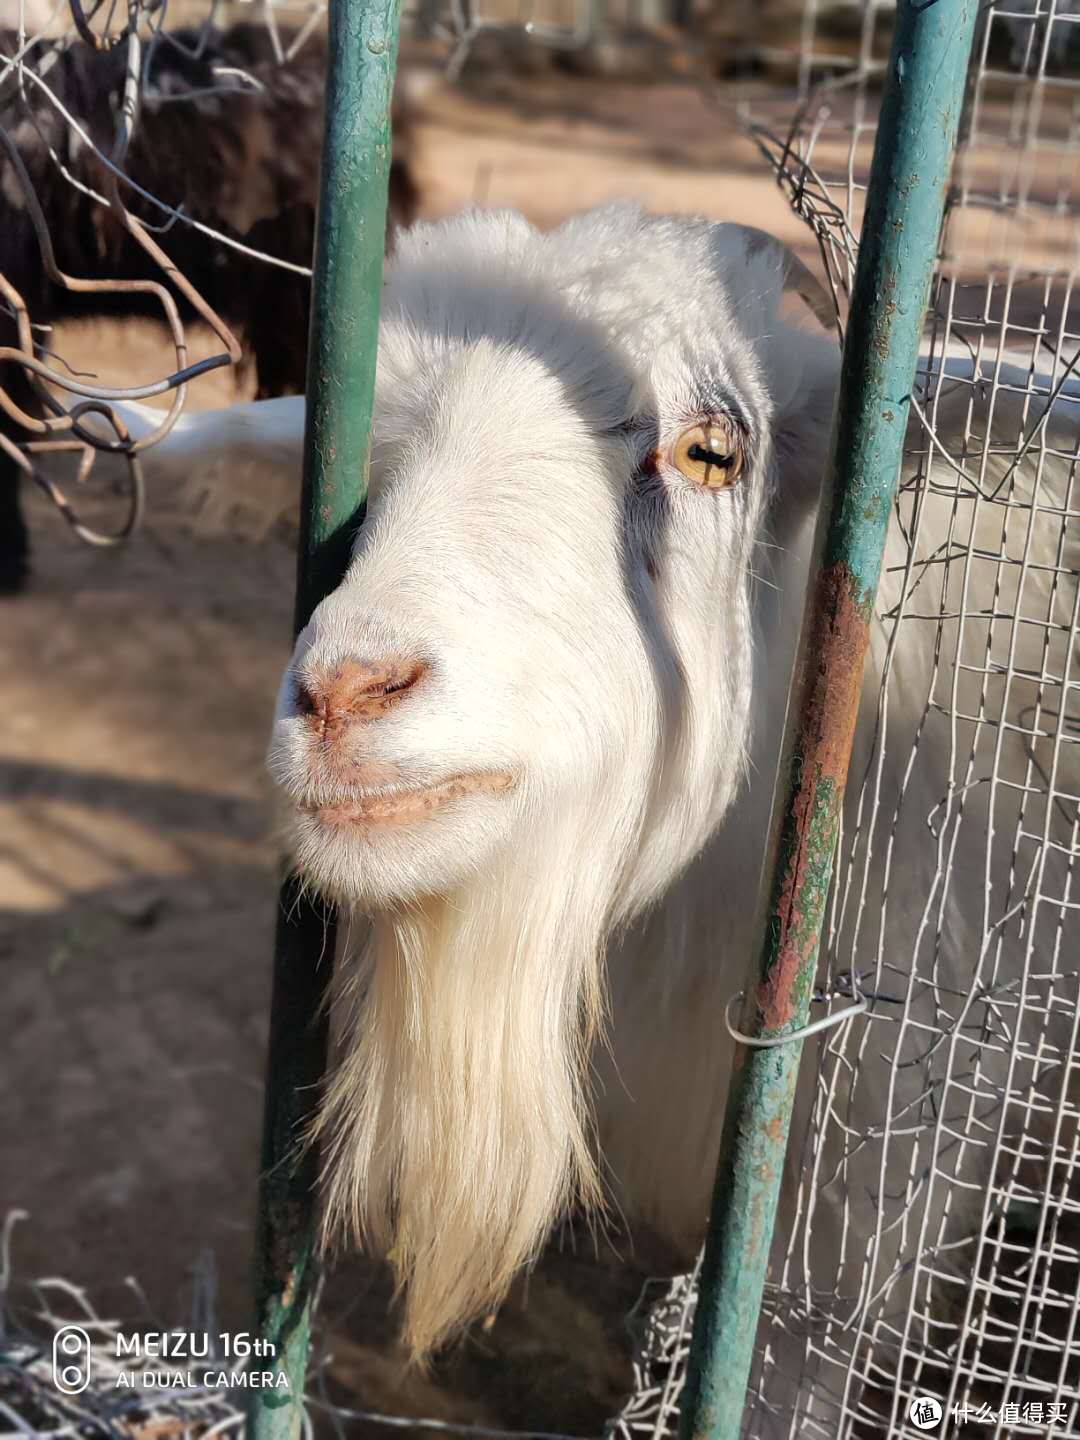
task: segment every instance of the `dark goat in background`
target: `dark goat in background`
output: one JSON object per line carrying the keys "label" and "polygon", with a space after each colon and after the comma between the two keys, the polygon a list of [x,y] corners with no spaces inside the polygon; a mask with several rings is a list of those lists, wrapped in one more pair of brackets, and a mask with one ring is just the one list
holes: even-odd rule
{"label": "dark goat in background", "polygon": [[[148,50],[138,122],[123,168],[136,184],[173,207],[254,249],[306,267],[312,255],[322,133],[326,39],[312,35],[292,60],[278,65],[265,26],[241,23],[224,31],[188,29],[162,36]],[[43,209],[60,269],[78,278],[166,280],[161,271],[108,208],[69,183],[49,149],[78,181],[107,195],[107,171],[35,84],[9,76],[0,85],[0,123],[17,145]],[[155,238],[186,278],[238,336],[255,371],[259,397],[303,392],[305,378],[310,282],[308,277],[257,261],[179,221]],[[35,326],[78,317],[161,315],[155,303],[138,294],[75,294],[53,283],[45,273],[19,177],[0,150],[0,271],[23,297]],[[80,41],[60,50],[44,79],[106,155],[112,151],[125,80],[125,47],[98,53]],[[20,590],[28,574],[29,542],[19,497],[20,469],[0,450],[0,593]],[[410,170],[408,125],[396,103],[387,235],[416,216],[417,190]],[[20,368],[0,366],[0,382],[24,409],[40,415],[41,405]],[[121,183],[121,198],[133,214],[158,229],[168,217]],[[0,344],[15,344],[14,322],[0,301]],[[15,35],[0,33],[0,52],[15,53]],[[12,439],[27,436],[2,414],[0,424]],[[251,75],[259,89],[221,72],[232,69]],[[41,52],[31,51],[26,63],[36,70]],[[192,312],[175,292],[185,318]]]}

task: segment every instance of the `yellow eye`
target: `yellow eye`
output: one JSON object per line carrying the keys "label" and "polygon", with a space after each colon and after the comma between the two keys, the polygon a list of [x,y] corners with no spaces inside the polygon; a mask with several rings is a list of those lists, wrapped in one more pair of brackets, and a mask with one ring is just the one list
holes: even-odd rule
{"label": "yellow eye", "polygon": [[684,432],[674,444],[671,454],[671,462],[687,478],[710,489],[730,488],[739,477],[743,467],[743,454],[740,436],[734,424],[718,419],[696,424]]}

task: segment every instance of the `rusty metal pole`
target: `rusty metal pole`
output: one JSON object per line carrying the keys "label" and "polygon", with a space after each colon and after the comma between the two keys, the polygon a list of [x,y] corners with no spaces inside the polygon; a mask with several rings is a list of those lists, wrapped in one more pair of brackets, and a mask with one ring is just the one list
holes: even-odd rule
{"label": "rusty metal pole", "polygon": [[[331,0],[318,232],[314,264],[295,630],[303,629],[316,605],[342,579],[366,495],[391,150],[390,115],[398,39],[400,0]],[[296,1440],[301,1431],[312,1296],[318,1271],[315,1244],[317,1155],[300,1143],[315,1106],[327,1059],[327,1022],[324,1000],[334,958],[336,923],[333,908],[302,892],[295,875],[286,877],[278,907],[256,1247],[256,1347],[250,1369],[273,1374],[275,1384],[250,1391],[249,1422],[252,1440]]]}
{"label": "rusty metal pole", "polygon": [[[753,957],[739,1026],[741,1033],[769,1041],[792,1035],[807,1024],[874,606],[891,506],[897,482],[979,0],[899,0],[871,172],[842,366],[839,395],[796,682],[773,813],[758,953]],[[689,1440],[738,1440],[740,1436],[802,1046],[795,1040],[769,1048],[738,1045],[726,1113],[683,1406],[683,1434]]]}

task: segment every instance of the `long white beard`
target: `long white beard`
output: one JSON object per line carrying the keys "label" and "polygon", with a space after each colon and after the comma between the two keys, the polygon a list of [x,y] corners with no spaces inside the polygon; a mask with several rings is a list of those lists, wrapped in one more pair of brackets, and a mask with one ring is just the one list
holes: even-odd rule
{"label": "long white beard", "polygon": [[[536,1256],[557,1216],[571,1203],[600,1204],[587,1094],[589,1055],[602,1016],[601,951],[613,881],[610,868],[598,865],[595,829],[583,816],[569,828],[563,815],[556,833],[537,831],[492,873],[452,894],[376,916],[360,962],[345,967],[339,993],[348,1010],[345,1055],[330,1084],[317,1128],[324,1138],[325,1238],[357,1241],[389,1254],[405,1299],[403,1339],[418,1358],[502,1299],[516,1271]],[[573,856],[590,857],[575,872]]]}

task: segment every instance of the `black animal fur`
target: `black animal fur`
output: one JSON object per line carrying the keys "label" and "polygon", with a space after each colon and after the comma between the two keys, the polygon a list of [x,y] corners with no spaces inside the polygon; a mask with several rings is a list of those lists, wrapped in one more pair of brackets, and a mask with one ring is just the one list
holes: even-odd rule
{"label": "black animal fur", "polygon": [[[325,39],[311,35],[293,60],[277,66],[265,26],[240,23],[224,31],[175,30],[148,52],[139,122],[123,169],[142,188],[205,224],[256,249],[306,266],[312,255],[322,133]],[[108,209],[71,185],[49,153],[50,147],[73,176],[102,194],[107,193],[105,168],[30,81],[21,95],[11,75],[0,89],[0,122],[19,148],[46,216],[60,269],[78,278],[163,280],[163,274]],[[235,330],[255,371],[259,396],[303,392],[305,376],[310,283],[307,278],[251,259],[179,222],[156,240],[214,310]],[[74,295],[46,277],[17,174],[0,150],[0,271],[23,297],[35,325],[88,316],[161,315],[153,301],[134,295]],[[101,54],[78,41],[58,53],[46,81],[106,154],[112,149],[124,82],[124,47]],[[29,569],[29,541],[19,498],[20,470],[0,451],[0,593],[13,593],[24,585]],[[395,105],[388,234],[414,219],[418,193],[410,170],[408,125],[400,106]],[[40,414],[40,404],[17,366],[0,366],[0,381],[23,408]],[[200,96],[196,92],[237,83],[214,74],[222,66],[239,68],[256,78],[264,89]],[[167,217],[124,185],[121,194],[131,213],[157,227]],[[14,344],[14,323],[0,301],[0,344]],[[14,35],[0,33],[0,51],[14,53]],[[13,439],[26,436],[2,415],[0,424]],[[42,49],[27,58],[32,68],[40,64]]]}

